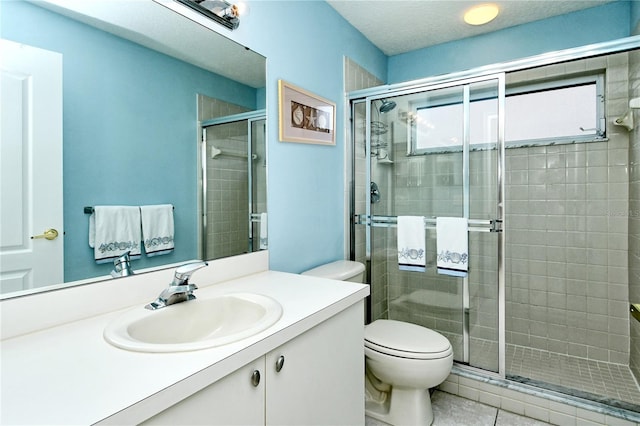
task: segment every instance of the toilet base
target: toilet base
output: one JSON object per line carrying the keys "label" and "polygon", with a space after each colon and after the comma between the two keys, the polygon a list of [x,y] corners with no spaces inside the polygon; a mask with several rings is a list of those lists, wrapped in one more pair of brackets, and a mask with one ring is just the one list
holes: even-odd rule
{"label": "toilet base", "polygon": [[429,389],[411,389],[394,387],[387,398],[382,403],[371,400],[365,401],[365,415],[395,426],[429,426],[433,421],[433,414],[430,396]]}

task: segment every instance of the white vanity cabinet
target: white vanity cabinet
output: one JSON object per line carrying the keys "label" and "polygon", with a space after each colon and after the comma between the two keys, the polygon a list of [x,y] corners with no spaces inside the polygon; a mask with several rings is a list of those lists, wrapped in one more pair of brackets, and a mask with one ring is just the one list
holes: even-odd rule
{"label": "white vanity cabinet", "polygon": [[183,400],[142,423],[146,425],[246,425],[264,425],[265,405],[265,380],[262,376],[256,385],[251,384],[254,371],[263,376],[265,363],[264,356],[248,364],[193,395]]}
{"label": "white vanity cabinet", "polygon": [[[364,353],[363,300],[355,304],[184,400],[149,419],[145,424],[268,425],[353,425],[364,424]],[[257,374],[261,377],[258,383]]]}

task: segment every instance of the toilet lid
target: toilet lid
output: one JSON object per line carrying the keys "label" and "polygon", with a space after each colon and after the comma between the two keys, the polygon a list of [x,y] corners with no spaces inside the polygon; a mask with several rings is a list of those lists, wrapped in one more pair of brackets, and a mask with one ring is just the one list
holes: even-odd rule
{"label": "toilet lid", "polygon": [[365,327],[365,344],[370,343],[370,347],[377,349],[383,348],[387,348],[395,353],[400,352],[404,352],[418,354],[433,354],[447,352],[451,350],[451,345],[447,338],[435,331],[415,324],[392,320],[377,320]]}

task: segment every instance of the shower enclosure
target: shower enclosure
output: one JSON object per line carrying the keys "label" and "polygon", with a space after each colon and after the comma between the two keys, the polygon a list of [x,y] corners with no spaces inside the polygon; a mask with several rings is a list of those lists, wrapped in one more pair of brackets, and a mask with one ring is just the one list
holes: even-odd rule
{"label": "shower enclosure", "polygon": [[[638,39],[600,53],[576,51],[464,73],[407,84],[355,92],[351,97],[353,179],[351,257],[366,264],[371,288],[369,319],[387,318],[416,323],[438,331],[450,340],[458,367],[627,410],[640,412],[640,391],[637,384],[639,323],[629,315],[629,302],[640,302],[637,239],[637,178],[629,167],[638,161],[638,131],[615,123],[629,111],[629,99],[640,96]],[[466,279],[437,274],[435,217],[465,217],[469,224],[469,272]],[[425,217],[427,272],[400,271],[397,263],[396,218],[402,215]]]}
{"label": "shower enclosure", "polygon": [[266,183],[266,156],[265,131],[266,119],[264,109],[207,120],[201,123],[202,133],[201,149],[202,171],[202,255],[204,259],[213,259],[266,249],[268,244],[266,229],[267,224]]}

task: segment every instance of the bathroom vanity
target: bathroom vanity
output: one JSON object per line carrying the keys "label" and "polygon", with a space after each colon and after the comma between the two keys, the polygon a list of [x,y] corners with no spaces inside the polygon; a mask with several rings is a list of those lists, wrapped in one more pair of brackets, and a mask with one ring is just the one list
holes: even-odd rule
{"label": "bathroom vanity", "polygon": [[[239,292],[261,294],[277,300],[282,306],[282,317],[269,328],[243,340],[212,348],[185,352],[151,353],[124,350],[111,345],[102,337],[105,327],[131,309],[142,309],[170,280],[171,270],[137,276],[41,295],[2,301],[1,392],[1,424],[236,424],[364,424],[363,300],[369,293],[368,286],[266,270],[267,255],[256,253],[227,260],[214,261],[192,278],[200,288],[195,294],[202,299]],[[61,306],[46,310],[47,302],[73,303],[78,291],[86,292],[83,303],[97,302],[86,299],[89,292],[104,298],[102,310],[109,310],[86,318],[73,318],[78,313],[64,315]],[[33,316],[45,317],[59,310],[57,325],[51,319],[33,320]],[[127,304],[116,308],[118,292]],[[132,294],[122,296],[122,289],[129,289]],[[250,274],[238,277],[236,271]]]}

